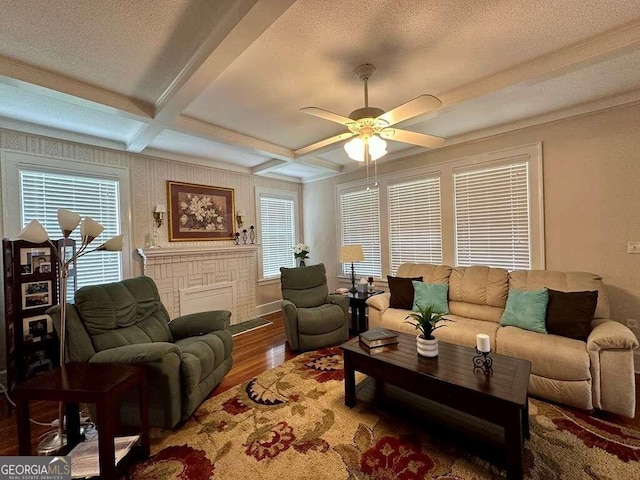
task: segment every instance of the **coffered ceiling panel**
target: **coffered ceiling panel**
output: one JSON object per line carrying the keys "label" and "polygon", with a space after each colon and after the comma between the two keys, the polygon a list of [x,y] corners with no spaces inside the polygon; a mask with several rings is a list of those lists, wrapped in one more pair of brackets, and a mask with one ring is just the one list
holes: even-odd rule
{"label": "coffered ceiling panel", "polygon": [[4,57],[38,67],[119,93],[153,103],[169,85],[214,28],[233,0],[198,1],[180,0],[73,0],[33,1],[3,1],[0,17],[0,51]]}

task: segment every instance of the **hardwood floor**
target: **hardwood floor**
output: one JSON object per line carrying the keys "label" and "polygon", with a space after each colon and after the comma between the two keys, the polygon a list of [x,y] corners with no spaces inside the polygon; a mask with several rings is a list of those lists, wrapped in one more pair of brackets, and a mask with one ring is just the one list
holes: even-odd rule
{"label": "hardwood floor", "polygon": [[[273,322],[272,324],[234,337],[234,366],[221,383],[211,394],[217,395],[265,371],[275,367],[296,356],[288,347],[285,336],[282,317],[279,312],[262,317]],[[17,439],[15,415],[7,416],[6,400],[3,395],[0,404],[0,456],[17,455]],[[50,422],[57,417],[57,404],[53,402],[31,402],[31,418],[43,422]],[[636,418],[630,419],[603,412],[596,412],[594,416],[611,422],[640,430],[640,415],[636,414]],[[32,425],[32,435],[34,448],[38,441],[38,436],[43,433],[49,431],[51,427]],[[636,375],[636,412],[640,412],[640,375]]]}

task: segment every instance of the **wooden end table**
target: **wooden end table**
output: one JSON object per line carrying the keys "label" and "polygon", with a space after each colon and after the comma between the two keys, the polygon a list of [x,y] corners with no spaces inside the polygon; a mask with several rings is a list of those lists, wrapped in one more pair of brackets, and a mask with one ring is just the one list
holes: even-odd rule
{"label": "wooden end table", "polygon": [[146,371],[144,367],[119,364],[109,364],[70,362],[16,386],[15,390],[18,434],[19,455],[31,455],[31,438],[29,414],[29,401],[34,400],[57,401],[66,403],[67,433],[67,447],[69,451],[81,441],[79,418],[79,402],[96,404],[97,416],[95,423],[98,431],[100,477],[105,480],[116,479],[130,463],[134,456],[130,451],[117,467],[115,461],[114,440],[119,414],[117,410],[117,400],[133,387],[137,387],[139,397],[140,419],[140,447],[133,450],[138,452],[138,457],[147,458],[150,452],[148,415]]}
{"label": "wooden end table", "polygon": [[[475,349],[439,341],[439,356],[432,358],[419,357],[416,351],[416,336],[399,332],[399,343],[396,349],[371,354],[361,346],[357,337],[343,344],[345,387],[345,405],[352,408],[356,402],[355,370],[364,373],[375,379],[378,392],[384,392],[384,383],[388,383],[420,397],[451,408],[503,428],[508,480],[522,480],[523,474],[524,439],[529,437],[528,398],[527,391],[531,365],[529,361],[501,355],[491,354],[493,362],[493,374],[489,377],[474,371],[472,358],[476,355]],[[449,422],[456,421],[452,417]]]}
{"label": "wooden end table", "polygon": [[366,315],[366,300],[372,296],[384,293],[384,290],[376,290],[372,292],[349,292],[348,296],[350,300],[350,304],[352,317],[352,327],[350,330],[355,333],[361,333],[368,330],[368,321]]}

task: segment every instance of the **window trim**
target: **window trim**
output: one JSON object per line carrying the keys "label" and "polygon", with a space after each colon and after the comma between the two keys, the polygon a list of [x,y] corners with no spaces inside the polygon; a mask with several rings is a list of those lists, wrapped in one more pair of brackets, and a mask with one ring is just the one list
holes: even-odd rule
{"label": "window trim", "polygon": [[[125,167],[98,164],[84,161],[63,159],[39,154],[14,151],[5,149],[0,149],[0,170],[2,178],[3,224],[5,237],[16,237],[22,228],[21,224],[22,198],[20,192],[20,170],[33,170],[53,173],[78,175],[119,181],[119,188],[120,226],[127,249],[123,250],[121,259],[122,269],[121,274],[123,279],[132,277],[132,253],[135,249],[131,240],[131,213],[129,169]],[[16,200],[20,202],[18,208],[10,209],[6,206]]]}
{"label": "window trim", "polygon": [[[378,176],[381,245],[381,263],[383,280],[388,275],[392,275],[389,230],[388,186],[409,181],[418,177],[440,177],[442,245],[443,265],[456,265],[455,242],[455,209],[453,179],[454,169],[482,168],[495,165],[502,161],[509,162],[519,158],[528,160],[530,178],[529,189],[531,210],[530,215],[531,269],[545,269],[545,261],[544,204],[542,143],[538,142],[469,156],[434,162],[427,165]],[[336,265],[336,272],[341,272],[339,258],[341,236],[340,193],[344,191],[352,191],[366,187],[367,182],[364,178],[336,185]],[[338,273],[338,280],[346,278]]]}
{"label": "window trim", "polygon": [[265,277],[263,275],[263,260],[262,237],[262,228],[260,206],[260,200],[262,196],[270,198],[279,198],[293,201],[294,211],[294,237],[298,243],[301,242],[301,225],[300,200],[298,192],[287,190],[283,190],[265,187],[255,186],[255,213],[257,233],[257,241],[259,247],[257,251],[258,265],[258,284],[263,285],[274,283],[279,283],[280,275]]}

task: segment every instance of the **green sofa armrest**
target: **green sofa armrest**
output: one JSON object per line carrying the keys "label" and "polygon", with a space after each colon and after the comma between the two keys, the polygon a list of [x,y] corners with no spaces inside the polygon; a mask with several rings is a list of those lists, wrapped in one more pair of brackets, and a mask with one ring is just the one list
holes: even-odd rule
{"label": "green sofa armrest", "polygon": [[88,360],[92,363],[112,363],[135,364],[143,364],[163,361],[169,354],[174,353],[180,359],[182,354],[179,347],[173,344],[165,342],[155,342],[142,344],[128,345],[99,351]]}
{"label": "green sofa armrest", "polygon": [[339,306],[346,312],[348,311],[350,301],[349,297],[337,294],[329,294],[327,297],[327,303],[335,304]]}
{"label": "green sofa armrest", "polygon": [[638,340],[632,331],[626,326],[621,323],[611,320],[598,321],[594,323],[594,327],[587,340],[587,350],[593,352],[605,349],[634,349],[638,347]]}
{"label": "green sofa armrest", "polygon": [[212,311],[190,314],[175,318],[169,323],[169,327],[174,338],[179,339],[203,335],[218,330],[228,330],[230,326],[230,322],[231,312],[224,310]]}

